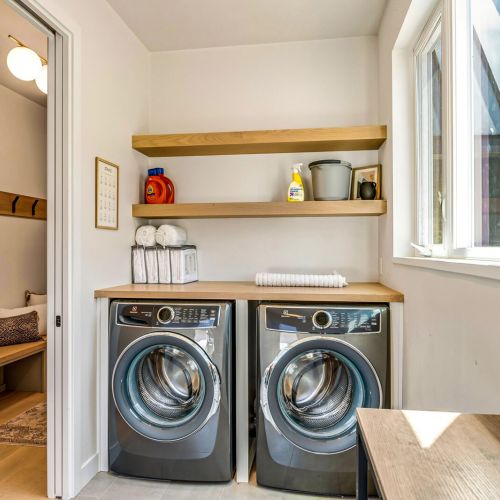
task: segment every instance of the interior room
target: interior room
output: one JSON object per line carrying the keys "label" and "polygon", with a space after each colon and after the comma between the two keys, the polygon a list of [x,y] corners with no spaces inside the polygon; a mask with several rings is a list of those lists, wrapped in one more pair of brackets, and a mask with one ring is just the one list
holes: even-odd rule
{"label": "interior room", "polygon": [[[178,2],[170,0],[0,0],[0,228],[0,496],[11,498],[115,499],[225,498],[500,499],[500,400],[498,396],[500,327],[494,312],[500,303],[500,2],[496,0],[227,0]],[[25,338],[27,314],[37,339]]]}
{"label": "interior room", "polygon": [[[47,173],[47,96],[43,89],[42,80],[28,81],[19,78],[24,69],[17,64],[16,55],[8,57],[11,51],[28,44],[36,51],[35,60],[42,67],[47,55],[47,37],[6,3],[0,2],[0,147],[1,153],[0,179],[0,230],[3,236],[0,240],[1,270],[0,309],[0,477],[2,495],[13,498],[20,488],[28,494],[45,493],[47,480],[46,447],[47,435],[46,398],[47,302],[47,225],[46,221]],[[26,477],[32,477],[31,483],[26,483]]]}

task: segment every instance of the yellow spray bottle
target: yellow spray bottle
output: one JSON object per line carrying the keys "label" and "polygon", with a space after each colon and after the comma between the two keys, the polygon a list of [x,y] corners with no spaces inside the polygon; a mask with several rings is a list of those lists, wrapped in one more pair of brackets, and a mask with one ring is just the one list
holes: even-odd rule
{"label": "yellow spray bottle", "polygon": [[301,176],[301,171],[302,163],[295,163],[292,168],[292,180],[289,186],[288,191],[288,202],[300,202],[304,201],[304,187],[303,182]]}

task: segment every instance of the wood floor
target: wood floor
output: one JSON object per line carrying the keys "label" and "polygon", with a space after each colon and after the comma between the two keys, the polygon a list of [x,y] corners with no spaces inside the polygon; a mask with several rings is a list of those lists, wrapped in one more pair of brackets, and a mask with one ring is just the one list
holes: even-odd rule
{"label": "wood floor", "polygon": [[[46,498],[46,483],[47,479],[46,456],[46,447],[21,446],[0,444],[0,499],[23,500]],[[0,393],[0,424],[4,423],[46,399],[45,393],[12,392]]]}

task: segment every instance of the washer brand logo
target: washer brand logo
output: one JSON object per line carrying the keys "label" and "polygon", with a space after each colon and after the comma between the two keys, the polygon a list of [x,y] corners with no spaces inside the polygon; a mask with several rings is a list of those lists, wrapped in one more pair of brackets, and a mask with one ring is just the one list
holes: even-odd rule
{"label": "washer brand logo", "polygon": [[283,311],[282,309],[281,317],[284,318],[295,318],[304,322],[306,321],[306,317],[305,316],[300,314],[290,313],[288,309],[284,309]]}
{"label": "washer brand logo", "polygon": [[137,312],[137,306],[132,306],[131,312],[132,311],[133,312]]}

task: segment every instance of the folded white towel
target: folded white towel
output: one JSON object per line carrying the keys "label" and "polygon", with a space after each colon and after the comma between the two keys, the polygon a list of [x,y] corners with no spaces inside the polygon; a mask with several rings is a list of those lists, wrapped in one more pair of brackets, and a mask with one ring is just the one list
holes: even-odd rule
{"label": "folded white towel", "polygon": [[158,262],[157,251],[156,247],[150,247],[145,249],[145,257],[146,267],[147,283],[152,284],[159,283]]}
{"label": "folded white towel", "polygon": [[145,256],[145,247],[138,245],[134,245],[136,246],[132,246],[132,279],[133,283],[137,283],[142,284],[147,283],[146,263]]}
{"label": "folded white towel", "polygon": [[162,246],[157,246],[158,270],[159,283],[164,284],[170,284],[171,282],[170,252],[170,248]]}
{"label": "folded white towel", "polygon": [[348,284],[345,277],[335,272],[334,274],[326,275],[295,274],[273,273],[257,273],[255,280],[257,286],[272,286],[276,287],[285,286],[298,287],[296,286],[311,287],[330,287],[339,288],[347,286]]}
{"label": "folded white towel", "polygon": [[174,225],[164,224],[159,227],[156,232],[156,242],[160,245],[165,247],[168,246],[181,246],[185,244],[187,240],[187,235],[186,230],[182,228]]}
{"label": "folded white towel", "polygon": [[151,225],[145,225],[137,228],[135,238],[137,245],[145,246],[147,247],[156,245],[156,238],[155,240],[156,228]]}

